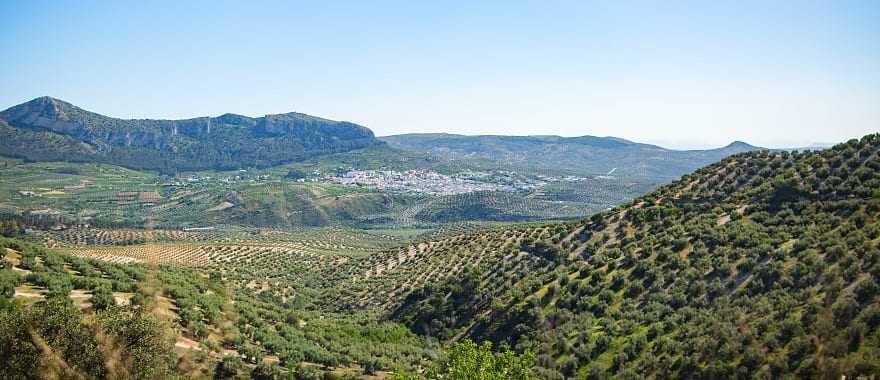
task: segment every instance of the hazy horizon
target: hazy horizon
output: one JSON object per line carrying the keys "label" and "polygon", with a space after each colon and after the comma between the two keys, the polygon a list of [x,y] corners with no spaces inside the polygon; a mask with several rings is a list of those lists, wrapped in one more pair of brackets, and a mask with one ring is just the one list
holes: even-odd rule
{"label": "hazy horizon", "polygon": [[[457,133],[445,132],[404,132],[393,134],[379,134],[374,130],[375,136],[378,138],[409,134],[442,134],[466,136],[501,136],[524,137],[540,137],[544,136],[561,137],[577,137],[590,136],[608,138],[623,138],[619,136],[605,135],[601,136],[588,134],[576,135],[532,134],[497,134],[469,133],[461,132]],[[696,145],[692,146],[684,145],[680,142],[660,140],[653,140],[625,139],[634,142],[655,145],[665,148],[677,150],[706,149],[720,148],[736,142],[743,142],[758,146],[758,145],[739,139],[734,139],[720,145]],[[791,148],[829,147],[846,140],[831,142],[814,142],[802,145],[780,146],[759,146],[765,148],[780,148],[784,149]],[[199,115],[195,116],[178,118],[177,120],[182,120],[203,117],[218,117],[224,114],[217,114],[215,115]],[[253,118],[256,118],[268,115],[284,113],[285,112],[279,112],[260,115],[247,115],[231,112],[231,113]],[[106,116],[123,119],[130,119],[109,115],[90,109],[85,110]],[[43,95],[42,97],[49,97],[70,103],[69,101],[49,95]],[[148,117],[147,119],[161,120],[163,119],[167,120],[170,118],[156,117]],[[8,109],[18,104],[13,104],[0,110]],[[337,120],[350,122],[358,124],[356,121],[348,120]],[[321,115],[308,114],[311,116],[321,117]],[[853,136],[854,139],[862,136]],[[36,100],[38,97],[27,101]],[[75,106],[79,105],[71,102]],[[26,101],[19,104],[26,103]]]}
{"label": "hazy horizon", "polygon": [[3,109],[46,94],[104,115],[121,118],[179,119],[233,113],[251,116],[297,112],[364,125],[380,136],[407,133],[445,133],[491,135],[611,136],[678,149],[720,147],[737,140],[764,147],[796,147],[837,142],[880,131],[880,3],[854,1],[829,3],[765,4],[761,2],[726,4],[565,2],[537,5],[518,3],[409,4],[404,2],[311,4],[261,3],[258,8],[236,3],[137,4],[57,2],[0,3],[0,45],[11,59],[0,73]]}

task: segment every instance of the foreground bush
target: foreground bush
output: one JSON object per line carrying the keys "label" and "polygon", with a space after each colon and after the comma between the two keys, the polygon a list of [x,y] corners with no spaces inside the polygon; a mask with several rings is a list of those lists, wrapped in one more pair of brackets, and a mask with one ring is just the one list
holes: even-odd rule
{"label": "foreground bush", "polygon": [[113,306],[93,316],[84,316],[68,299],[59,297],[27,307],[15,302],[5,303],[0,313],[0,371],[5,379],[62,378],[165,378],[171,375],[174,362],[173,343],[166,335],[159,322],[149,316],[128,307]]}
{"label": "foreground bush", "polygon": [[[446,353],[446,359],[442,361],[436,366],[425,371],[424,377],[428,379],[461,380],[499,380],[503,379],[520,380],[526,380],[537,379],[530,372],[535,363],[535,356],[529,352],[519,356],[507,347],[501,352],[493,352],[491,342],[485,342],[480,346],[469,339],[453,344]],[[419,379],[419,375],[409,374],[397,374],[395,380],[406,380]]]}

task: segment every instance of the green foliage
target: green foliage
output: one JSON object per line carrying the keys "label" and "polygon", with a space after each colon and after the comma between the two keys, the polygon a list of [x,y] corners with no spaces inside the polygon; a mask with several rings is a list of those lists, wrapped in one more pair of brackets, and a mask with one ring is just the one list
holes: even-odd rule
{"label": "green foliage", "polygon": [[0,269],[0,299],[7,298],[12,298],[14,294],[15,288],[20,282],[19,278],[20,277],[10,270],[4,270]]}
{"label": "green foliage", "polygon": [[[453,343],[445,353],[445,358],[439,363],[425,371],[424,378],[429,379],[474,380],[530,380],[539,378],[532,375],[530,371],[534,365],[535,359],[534,355],[528,352],[520,356],[507,347],[497,353],[492,351],[492,345],[489,341],[479,345],[468,339],[461,342]],[[421,377],[412,374],[400,373],[395,375],[394,379],[402,380],[417,379]]]}
{"label": "green foliage", "polygon": [[[136,378],[142,378],[163,376],[171,374],[175,357],[173,350],[173,341],[169,336],[164,325],[153,317],[140,310],[125,306],[112,306],[97,314],[98,325],[103,334],[109,335],[113,355],[119,355],[120,361],[130,366],[129,372]],[[98,341],[103,344],[108,343]]]}
{"label": "green foliage", "polygon": [[517,379],[524,380],[537,378],[530,375],[529,370],[534,364],[535,359],[533,354],[529,353],[520,356],[516,354],[507,347],[500,353],[492,353],[491,348],[491,343],[487,342],[480,346],[469,340],[453,344],[447,353],[448,358],[446,362],[442,363],[436,373],[436,377],[460,380],[471,379]]}
{"label": "green foliage", "polygon": [[319,380],[322,378],[322,374],[320,370],[313,366],[303,365],[305,364],[300,364],[295,370],[295,376],[296,380]]}
{"label": "green foliage", "polygon": [[244,363],[239,357],[231,356],[225,356],[222,360],[218,362],[215,368],[214,377],[216,379],[220,379],[237,378],[244,369],[245,367]]}
{"label": "green foliage", "polygon": [[104,310],[116,304],[111,289],[105,286],[99,286],[94,289],[92,294],[91,302],[93,307],[97,310]]}
{"label": "green foliage", "polygon": [[43,378],[58,376],[68,378],[84,375],[109,378],[129,377],[136,378],[155,378],[169,376],[172,372],[173,358],[172,344],[166,337],[160,325],[151,317],[129,309],[115,307],[99,314],[96,320],[85,319],[79,310],[63,299],[56,298],[28,307],[10,303],[0,313],[0,357],[4,358],[0,363],[0,370],[7,378],[16,379]]}
{"label": "green foliage", "polygon": [[459,281],[447,284],[437,289],[429,286],[420,289],[410,294],[392,314],[392,318],[400,320],[419,334],[435,336],[445,340],[452,337],[458,328],[462,327],[462,323],[472,318],[475,311],[472,305],[477,300],[483,299],[483,293],[480,284],[479,274],[475,272],[468,272],[461,274]]}
{"label": "green foliage", "polygon": [[253,370],[250,375],[252,379],[257,380],[274,380],[281,379],[282,375],[280,367],[277,364],[264,362],[257,365]]}

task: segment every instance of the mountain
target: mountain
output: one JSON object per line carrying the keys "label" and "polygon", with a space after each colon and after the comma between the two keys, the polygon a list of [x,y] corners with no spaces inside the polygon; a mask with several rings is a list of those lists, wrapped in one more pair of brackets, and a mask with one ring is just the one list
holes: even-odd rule
{"label": "mountain", "polygon": [[246,167],[263,167],[301,160],[319,155],[367,147],[379,143],[369,129],[352,123],[328,120],[299,113],[278,114],[255,118],[231,114],[182,120],[131,120],[112,118],[81,109],[69,103],[50,97],[41,97],[0,112],[0,155],[22,158],[33,161],[63,161],[111,163],[131,168],[157,170],[168,173],[179,171],[207,169],[232,169]]}
{"label": "mountain", "polygon": [[537,354],[537,375],[541,378],[850,378],[880,374],[880,133],[817,152],[760,151],[737,154],[688,175],[630,203],[577,222],[500,228],[423,242],[369,258],[369,264],[358,263],[365,273],[349,288],[348,307],[384,310],[388,319],[404,323],[417,333],[445,340],[487,340]]}
{"label": "mountain", "polygon": [[735,142],[720,149],[678,151],[647,144],[637,143],[620,138],[587,136],[575,137],[543,136],[502,136],[492,135],[470,136],[450,134],[403,134],[378,138],[394,147],[437,155],[451,159],[479,158],[497,161],[499,165],[513,168],[524,167],[548,172],[581,175],[602,175],[613,171],[618,176],[631,177],[635,176],[651,178],[661,182],[665,182],[736,153],[764,149],[741,142]]}

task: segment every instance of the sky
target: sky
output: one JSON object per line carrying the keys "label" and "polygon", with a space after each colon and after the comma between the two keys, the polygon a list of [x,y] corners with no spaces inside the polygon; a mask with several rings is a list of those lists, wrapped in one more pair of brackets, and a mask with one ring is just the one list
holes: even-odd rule
{"label": "sky", "polygon": [[350,2],[186,1],[113,2],[109,1],[0,1],[0,51],[4,52],[0,78],[0,109],[49,94],[85,109],[119,118],[185,118],[233,113],[256,116],[296,111],[366,125],[378,135],[425,132],[522,135],[613,136],[675,148],[717,148],[737,139],[765,147],[792,147],[836,142],[880,131],[880,1],[700,1],[584,1],[354,1]]}

